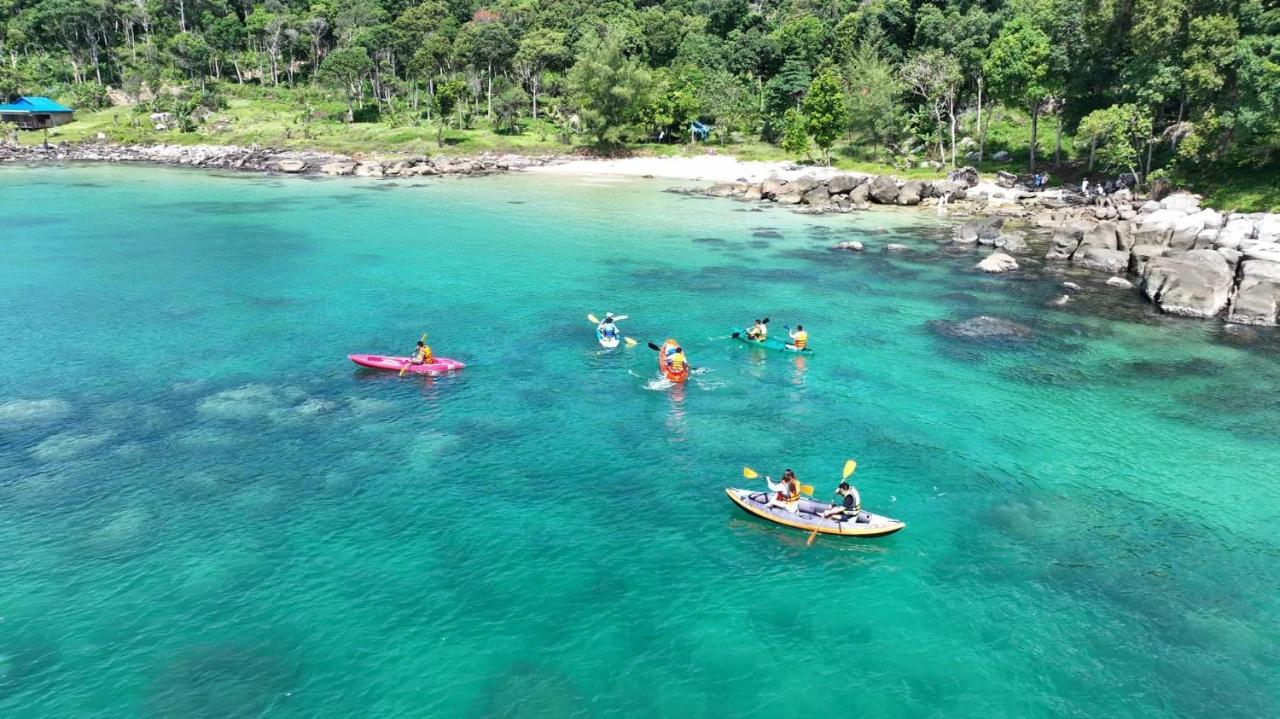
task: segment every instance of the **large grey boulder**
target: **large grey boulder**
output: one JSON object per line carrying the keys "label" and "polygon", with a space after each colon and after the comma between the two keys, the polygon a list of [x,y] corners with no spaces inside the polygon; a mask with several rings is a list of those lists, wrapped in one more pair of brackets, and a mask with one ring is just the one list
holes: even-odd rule
{"label": "large grey boulder", "polygon": [[1172,228],[1165,226],[1151,226],[1143,224],[1134,231],[1133,238],[1133,245],[1154,245],[1167,246],[1172,233]]}
{"label": "large grey boulder", "polygon": [[734,196],[736,189],[734,183],[718,183],[709,188],[705,193],[712,197],[717,197],[721,198]]}
{"label": "large grey boulder", "polygon": [[899,189],[895,181],[891,176],[881,175],[876,177],[871,181],[869,189],[869,195],[872,200],[880,204],[893,204],[898,197]]}
{"label": "large grey boulder", "polygon": [[1194,248],[1197,235],[1204,229],[1203,219],[1194,214],[1176,219],[1173,224],[1169,242],[1171,248],[1183,250]]}
{"label": "large grey boulder", "polygon": [[924,183],[917,180],[905,182],[899,190],[896,200],[898,205],[918,205],[923,198],[924,188]]}
{"label": "large grey boulder", "polygon": [[1045,257],[1046,260],[1057,261],[1064,261],[1070,259],[1079,246],[1083,236],[1083,231],[1078,228],[1058,228],[1052,235],[1050,248]]}
{"label": "large grey boulder", "polygon": [[1014,187],[1017,181],[1017,176],[1012,173],[1001,170],[996,172],[996,183],[999,187],[1008,189]]}
{"label": "large grey boulder", "polygon": [[814,177],[806,175],[796,179],[789,183],[793,188],[803,194],[808,192],[818,187],[822,183]]}
{"label": "large grey boulder", "polygon": [[862,182],[851,190],[848,195],[848,199],[855,209],[865,209],[868,205],[868,200],[871,184],[868,182]]}
{"label": "large grey boulder", "polygon": [[1121,250],[1082,246],[1074,256],[1073,261],[1080,266],[1093,270],[1115,274],[1125,271],[1129,263],[1130,253]]}
{"label": "large grey boulder", "polygon": [[1280,214],[1264,214],[1256,224],[1256,232],[1258,239],[1275,242],[1280,240]]}
{"label": "large grey boulder", "polygon": [[772,199],[783,192],[787,184],[786,181],[776,178],[769,178],[764,181],[761,186],[761,195],[766,199]]}
{"label": "large grey boulder", "polygon": [[832,176],[828,182],[827,188],[830,194],[846,194],[866,179],[861,177],[845,174]]}
{"label": "large grey boulder", "polygon": [[992,159],[997,162],[1004,162],[1009,161],[1010,155],[1007,151],[1003,150],[999,150],[992,155]]}
{"label": "large grey boulder", "polygon": [[320,169],[323,174],[330,175],[344,176],[351,175],[355,172],[356,166],[356,162],[346,161],[337,161],[323,164]]}
{"label": "large grey boulder", "polygon": [[1238,249],[1245,260],[1263,260],[1280,262],[1280,243],[1275,242],[1253,241],[1242,242]]}
{"label": "large grey boulder", "polygon": [[1158,245],[1143,244],[1141,245],[1134,245],[1130,250],[1130,258],[1128,267],[1130,271],[1138,275],[1143,273],[1147,264],[1151,259],[1162,256],[1165,249],[1162,245]]}
{"label": "large grey boulder", "polygon": [[1006,252],[1027,252],[1029,247],[1022,233],[1012,232],[1002,234],[993,241],[993,246],[1002,249]]}
{"label": "large grey boulder", "polygon": [[999,237],[1005,220],[999,216],[992,218],[979,218],[966,221],[956,228],[953,237],[953,241],[962,244],[972,244],[981,242],[983,244],[994,244],[995,239]]}
{"label": "large grey boulder", "polygon": [[1189,216],[1197,219],[1204,229],[1219,229],[1223,227],[1225,223],[1224,216],[1209,207]]}
{"label": "large grey boulder", "polygon": [[800,204],[803,198],[803,194],[796,188],[790,182],[783,192],[775,196],[775,200],[778,204],[789,205],[793,205]]}
{"label": "large grey boulder", "polygon": [[974,268],[989,273],[997,274],[1019,269],[1015,259],[1008,254],[1000,253],[993,253],[979,262]]}
{"label": "large grey boulder", "polygon": [[305,162],[298,160],[283,160],[277,163],[276,169],[281,172],[293,174],[303,172],[307,166]]}
{"label": "large grey boulder", "polygon": [[763,197],[761,185],[755,184],[750,184],[747,188],[741,195],[741,199],[745,201],[760,201]]}
{"label": "large grey boulder", "polygon": [[1160,200],[1160,206],[1165,209],[1176,210],[1185,213],[1189,213],[1198,211],[1200,203],[1200,198],[1194,195],[1187,193],[1174,193]]}
{"label": "large grey boulder", "polygon": [[1227,316],[1229,322],[1244,324],[1274,326],[1280,319],[1280,262],[1264,260],[1246,260],[1241,266],[1241,279]]}
{"label": "large grey boulder", "polygon": [[1233,277],[1226,260],[1220,253],[1210,250],[1193,250],[1176,255],[1153,258],[1147,263],[1142,276],[1142,289],[1145,295],[1163,311],[1172,314],[1205,318],[1217,316],[1227,305],[1232,285]]}
{"label": "large grey boulder", "polygon": [[825,185],[820,185],[811,189],[805,193],[802,198],[803,202],[817,209],[826,209],[831,203],[829,194]]}
{"label": "large grey boulder", "polygon": [[1118,232],[1115,223],[1108,221],[1102,221],[1085,231],[1079,247],[1091,247],[1110,250],[1119,249]]}
{"label": "large grey boulder", "polygon": [[946,197],[952,200],[964,199],[967,187],[958,182],[948,180],[934,181],[932,188],[932,195],[938,197]]}
{"label": "large grey boulder", "polygon": [[375,161],[365,161],[358,164],[355,169],[355,175],[361,177],[382,177],[384,174],[384,168],[381,162]]}

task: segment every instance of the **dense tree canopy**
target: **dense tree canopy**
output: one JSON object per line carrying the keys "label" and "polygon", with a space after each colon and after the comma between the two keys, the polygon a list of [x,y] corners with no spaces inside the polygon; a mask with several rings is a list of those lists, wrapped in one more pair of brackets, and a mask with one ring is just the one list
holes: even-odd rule
{"label": "dense tree canopy", "polygon": [[689,141],[693,122],[713,128],[709,141],[783,141],[800,156],[812,145],[828,153],[909,163],[958,164],[981,153],[992,116],[1025,129],[1019,147],[1003,132],[1002,145],[1035,165],[1042,124],[1076,136],[1074,160],[1147,173],[1159,166],[1192,170],[1280,166],[1280,6],[1266,0],[823,0],[278,0],[0,0],[0,94],[42,93],[89,105],[105,101],[108,86],[142,101],[162,96],[207,97],[229,84],[318,89],[347,104],[346,120],[385,119],[471,126],[472,118],[486,119],[497,132],[519,132],[532,122],[587,134],[598,141]]}

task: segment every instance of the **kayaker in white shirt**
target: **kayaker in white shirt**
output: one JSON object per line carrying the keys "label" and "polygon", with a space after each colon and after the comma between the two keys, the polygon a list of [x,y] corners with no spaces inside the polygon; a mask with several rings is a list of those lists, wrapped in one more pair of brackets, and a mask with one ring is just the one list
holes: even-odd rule
{"label": "kayaker in white shirt", "polygon": [[776,483],[769,477],[765,477],[766,483],[770,492],[768,506],[778,507],[793,513],[798,512],[798,503],[801,495],[800,484],[796,476],[791,469],[786,468],[780,482]]}

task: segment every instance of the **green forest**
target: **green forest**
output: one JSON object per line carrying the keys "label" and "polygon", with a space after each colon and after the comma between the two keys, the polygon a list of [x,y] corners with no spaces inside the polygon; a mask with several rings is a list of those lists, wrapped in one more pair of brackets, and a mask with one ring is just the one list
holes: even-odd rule
{"label": "green forest", "polygon": [[1072,167],[1072,171],[1180,178],[1272,178],[1280,164],[1280,5],[1258,0],[501,0],[0,0],[0,94],[47,94],[74,106],[90,128],[127,141],[155,133],[147,113],[165,112],[174,118],[167,134],[272,141],[350,149],[361,142],[393,149],[413,142],[476,149],[593,147],[600,151],[710,144],[761,156],[843,164],[879,163],[908,171],[987,163],[997,151],[1017,168]]}

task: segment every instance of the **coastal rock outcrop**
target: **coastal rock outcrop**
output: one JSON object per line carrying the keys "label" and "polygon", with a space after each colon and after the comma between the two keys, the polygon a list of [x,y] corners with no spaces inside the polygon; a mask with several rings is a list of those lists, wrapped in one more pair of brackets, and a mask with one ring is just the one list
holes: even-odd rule
{"label": "coastal rock outcrop", "polygon": [[880,175],[870,182],[869,191],[869,196],[876,202],[880,204],[894,204],[898,197],[899,191],[898,185],[892,177],[884,175]]}
{"label": "coastal rock outcrop", "polygon": [[974,268],[984,272],[996,274],[1010,271],[1018,269],[1018,265],[1015,259],[1008,254],[1000,253],[994,253],[981,260]]}
{"label": "coastal rock outcrop", "polygon": [[1226,306],[1229,299],[1233,278],[1226,260],[1221,254],[1211,250],[1191,250],[1177,255],[1154,258],[1147,263],[1142,276],[1142,290],[1147,297],[1166,313],[1205,318],[1217,316]]}
{"label": "coastal rock outcrop", "polygon": [[1273,326],[1280,320],[1280,262],[1255,259],[1244,261],[1240,267],[1240,282],[1232,301],[1227,318],[1230,323]]}

